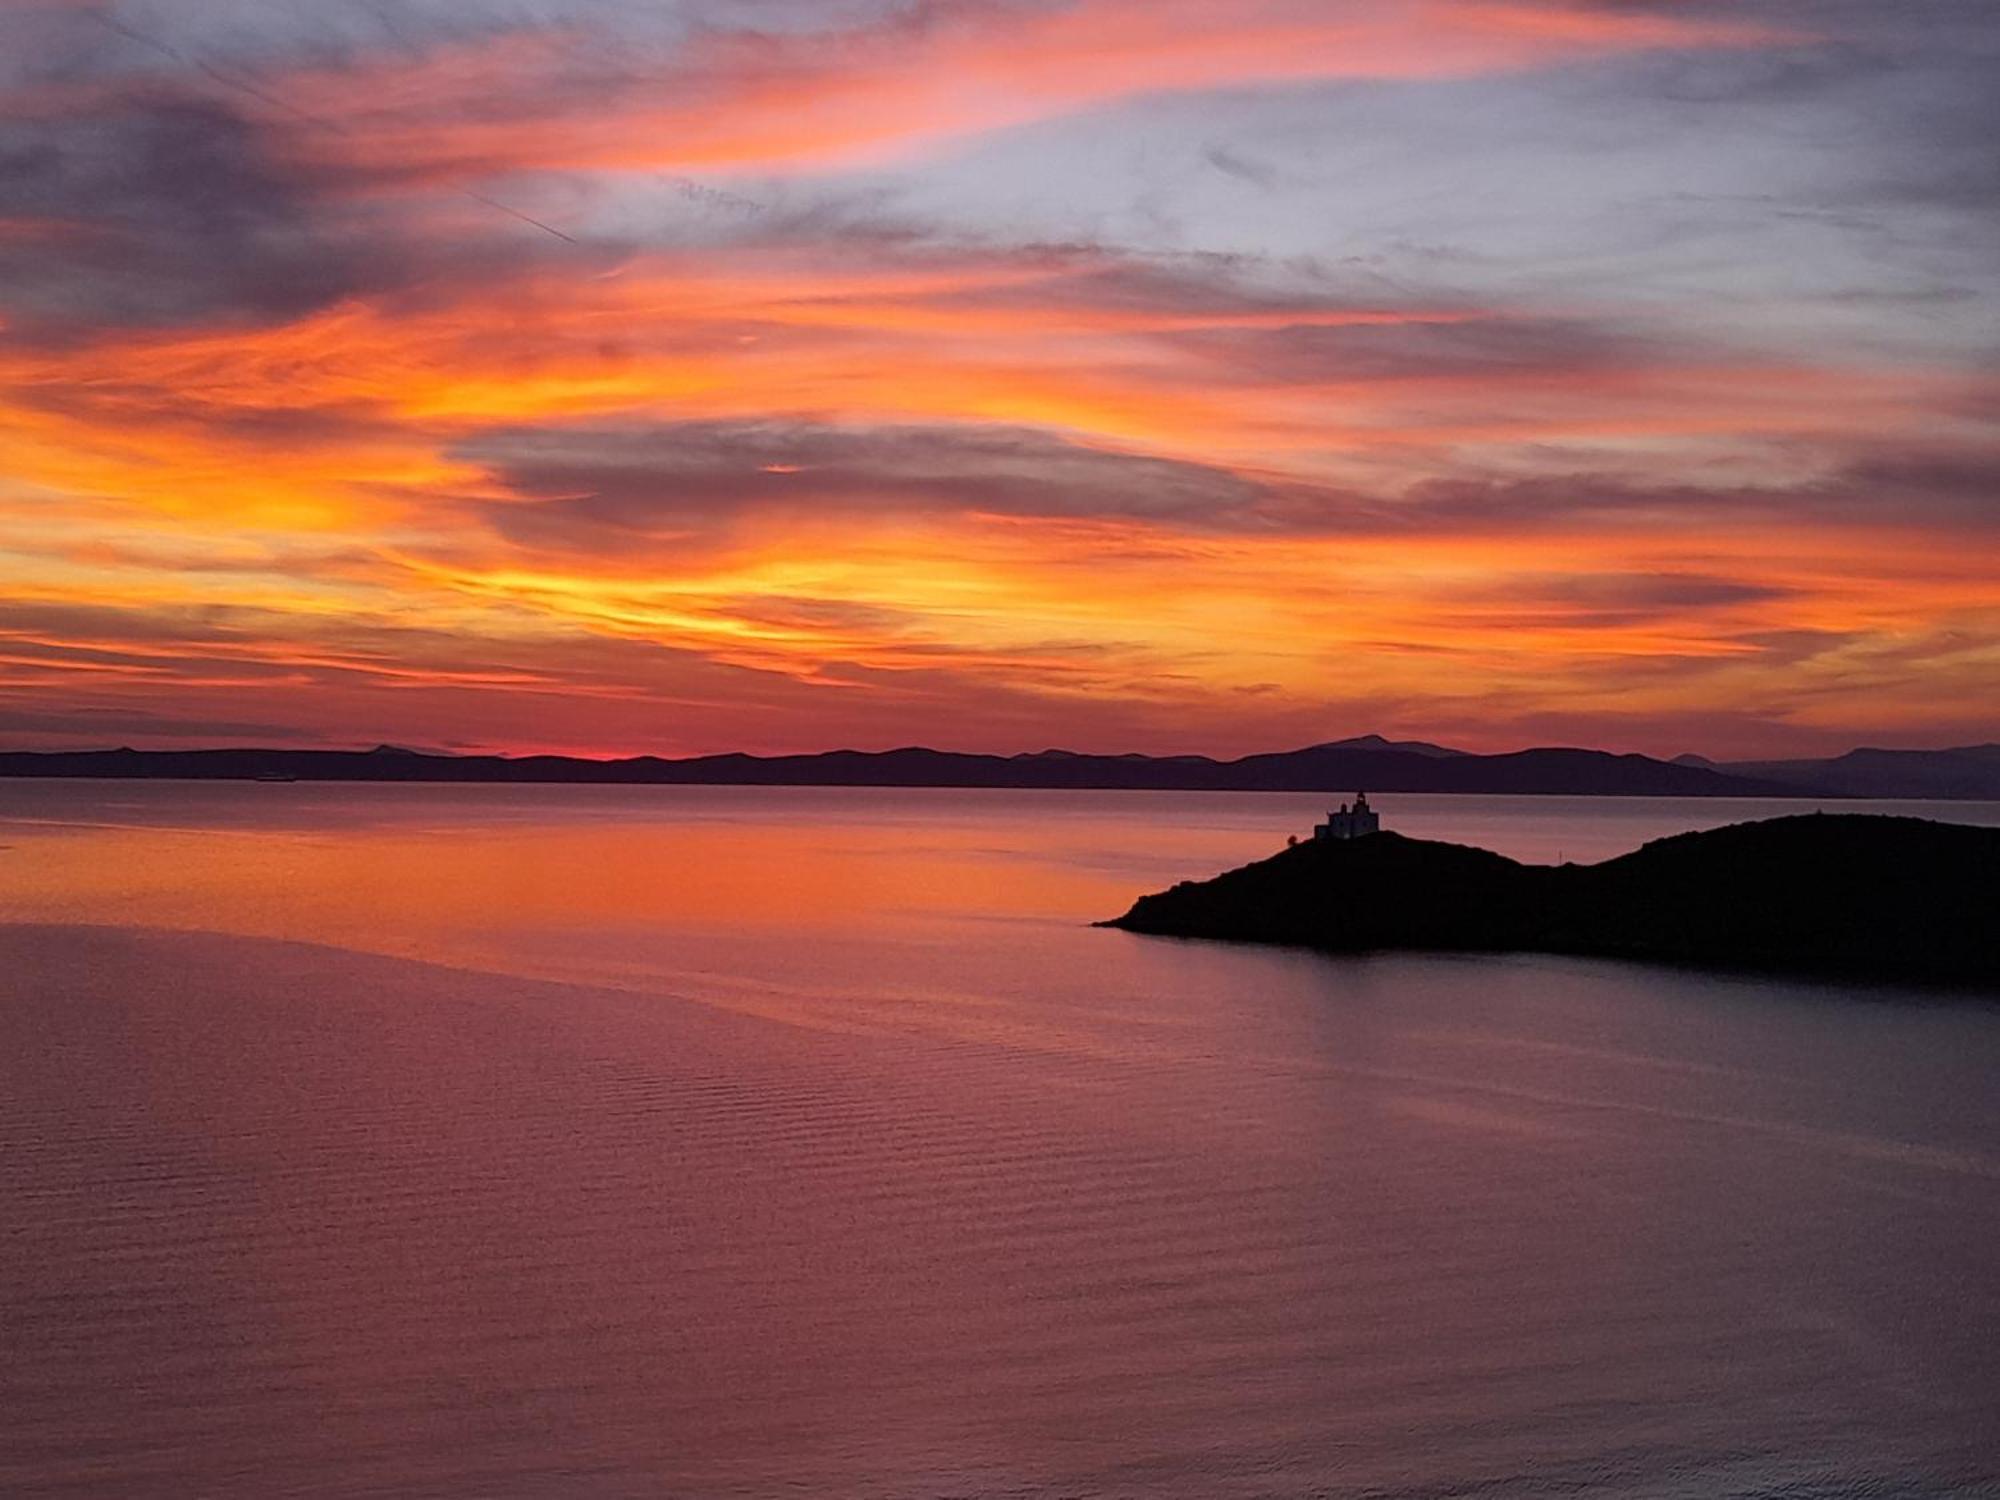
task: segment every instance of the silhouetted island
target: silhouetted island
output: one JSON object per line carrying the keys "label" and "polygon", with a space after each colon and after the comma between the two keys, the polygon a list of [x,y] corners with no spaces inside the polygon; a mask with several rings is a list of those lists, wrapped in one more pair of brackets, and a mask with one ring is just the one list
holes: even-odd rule
{"label": "silhouetted island", "polygon": [[1480,849],[1380,832],[1361,837],[1313,839],[1246,867],[1140,898],[1124,916],[1101,925],[1147,934],[1307,946],[1335,951],[1418,950],[1533,951],[2000,985],[2000,830],[1878,815],[1815,814],[1752,822],[1657,840],[1630,854],[1594,865],[1531,866]]}

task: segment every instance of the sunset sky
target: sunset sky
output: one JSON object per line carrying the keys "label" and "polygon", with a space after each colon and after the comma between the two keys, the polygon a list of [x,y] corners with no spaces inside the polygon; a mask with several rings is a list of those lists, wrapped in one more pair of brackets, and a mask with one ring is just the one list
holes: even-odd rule
{"label": "sunset sky", "polygon": [[1247,753],[1372,731],[1494,750],[1549,743],[1748,757],[1995,739],[2000,717],[2000,5],[1957,0],[0,0],[0,746],[372,745],[618,754],[900,746]]}

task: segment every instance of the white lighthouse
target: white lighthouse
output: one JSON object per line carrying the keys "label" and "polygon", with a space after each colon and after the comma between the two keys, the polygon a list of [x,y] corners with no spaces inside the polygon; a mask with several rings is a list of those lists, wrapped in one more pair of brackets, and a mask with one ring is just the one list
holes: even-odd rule
{"label": "white lighthouse", "polygon": [[1316,840],[1349,840],[1378,832],[1380,828],[1380,816],[1368,806],[1365,793],[1358,793],[1352,805],[1343,803],[1337,811],[1329,812],[1326,821],[1314,827],[1313,835]]}

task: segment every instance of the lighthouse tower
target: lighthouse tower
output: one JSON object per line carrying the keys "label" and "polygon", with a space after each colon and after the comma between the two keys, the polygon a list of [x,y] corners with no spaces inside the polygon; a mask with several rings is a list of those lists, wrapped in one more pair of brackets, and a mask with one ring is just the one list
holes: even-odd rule
{"label": "lighthouse tower", "polygon": [[1315,826],[1313,835],[1316,840],[1336,839],[1345,840],[1357,838],[1378,832],[1380,828],[1380,816],[1368,805],[1365,793],[1358,793],[1352,805],[1343,803],[1337,811],[1330,812],[1325,822]]}

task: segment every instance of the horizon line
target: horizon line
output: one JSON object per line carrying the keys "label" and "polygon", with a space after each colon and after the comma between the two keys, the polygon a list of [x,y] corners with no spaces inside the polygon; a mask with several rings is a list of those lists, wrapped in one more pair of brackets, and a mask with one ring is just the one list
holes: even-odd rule
{"label": "horizon line", "polygon": [[[1586,744],[1534,743],[1507,750],[1468,750],[1438,742],[1366,734],[1226,756],[1200,751],[1077,750],[1055,745],[1024,751],[966,750],[910,742],[874,750],[845,745],[813,750],[783,751],[722,750],[672,754],[649,751],[618,753],[425,748],[380,741],[370,745],[298,745],[234,743],[142,748],[127,744],[86,747],[0,747],[0,757],[25,756],[274,754],[405,755],[437,759],[522,761],[527,760],[563,760],[602,765],[650,759],[669,764],[731,758],[765,761],[807,759],[839,755],[880,756],[914,753],[996,760],[1019,760],[1056,755],[1086,759],[1201,760],[1225,766],[1265,756],[1299,754],[1318,749],[1349,749],[1359,754],[1423,754],[1397,748],[1414,743],[1462,757],[1489,759],[1546,751],[1572,751],[1674,764],[1676,757],[1641,751],[1619,751]],[[1941,754],[2000,747],[2000,741],[1914,746],[1861,743],[1831,754],[1774,756],[1726,760],[1681,751],[1718,767],[1832,761],[1856,753]],[[1379,740],[1383,748],[1365,748],[1360,742]]]}

